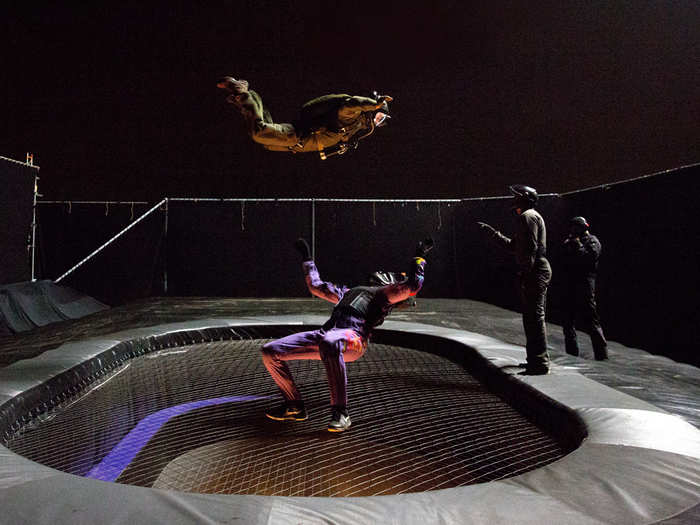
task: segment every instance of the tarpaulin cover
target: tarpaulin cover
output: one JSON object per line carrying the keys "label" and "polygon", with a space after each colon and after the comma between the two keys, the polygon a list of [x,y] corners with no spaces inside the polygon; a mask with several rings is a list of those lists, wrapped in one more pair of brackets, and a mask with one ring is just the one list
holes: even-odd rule
{"label": "tarpaulin cover", "polygon": [[57,285],[50,281],[42,281],[17,283],[0,286],[0,333],[15,333],[30,330],[39,326],[43,326],[56,322],[71,319],[77,319],[109,307],[93,298],[80,293],[70,288]]}

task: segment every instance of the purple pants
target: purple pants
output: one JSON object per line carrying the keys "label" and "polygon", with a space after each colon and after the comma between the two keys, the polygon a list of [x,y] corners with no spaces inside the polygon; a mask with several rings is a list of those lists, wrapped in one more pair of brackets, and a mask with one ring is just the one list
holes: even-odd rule
{"label": "purple pants", "polygon": [[354,330],[347,328],[334,328],[329,330],[321,329],[293,334],[265,344],[262,348],[263,362],[279,388],[286,401],[301,401],[301,395],[295,384],[286,361],[307,359],[322,360],[325,366],[330,390],[331,406],[347,407],[347,377],[345,363],[355,361],[363,355],[367,347],[367,341]]}

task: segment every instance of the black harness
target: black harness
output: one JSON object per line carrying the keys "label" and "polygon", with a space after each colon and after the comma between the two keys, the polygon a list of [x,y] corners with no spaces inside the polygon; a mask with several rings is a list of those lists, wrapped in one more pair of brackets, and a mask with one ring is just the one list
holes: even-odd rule
{"label": "black harness", "polygon": [[369,325],[373,327],[381,324],[386,314],[385,310],[375,301],[379,287],[370,287],[360,286],[351,289],[345,294],[340,302],[335,307],[333,313],[333,317],[340,315],[348,315],[365,320]]}

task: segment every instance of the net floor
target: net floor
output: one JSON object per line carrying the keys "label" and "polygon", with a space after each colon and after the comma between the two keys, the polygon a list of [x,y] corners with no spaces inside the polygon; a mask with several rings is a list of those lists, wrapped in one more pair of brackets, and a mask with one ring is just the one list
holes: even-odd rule
{"label": "net floor", "polygon": [[475,380],[462,366],[443,357],[421,351],[372,343],[363,358],[347,365],[352,429],[341,434],[325,431],[330,414],[325,371],[320,361],[291,361],[290,366],[306,402],[310,418],[303,422],[274,422],[264,416],[264,411],[280,403],[279,393],[261,362],[259,350],[265,339],[208,343],[166,350],[137,358],[57,409],[27,425],[5,445],[13,451],[38,462],[66,472],[107,481],[189,492],[294,496],[371,496],[427,491],[503,479],[534,469],[561,458],[565,452],[555,441]]}

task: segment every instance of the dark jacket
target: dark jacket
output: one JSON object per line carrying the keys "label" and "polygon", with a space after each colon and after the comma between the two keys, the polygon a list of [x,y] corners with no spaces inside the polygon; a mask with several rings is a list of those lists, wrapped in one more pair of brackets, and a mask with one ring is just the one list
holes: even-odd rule
{"label": "dark jacket", "polygon": [[571,278],[588,277],[595,277],[597,270],[598,262],[602,247],[597,237],[587,232],[578,238],[572,237],[568,237],[564,242],[564,248],[563,265],[566,271],[566,275]]}

